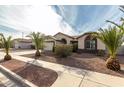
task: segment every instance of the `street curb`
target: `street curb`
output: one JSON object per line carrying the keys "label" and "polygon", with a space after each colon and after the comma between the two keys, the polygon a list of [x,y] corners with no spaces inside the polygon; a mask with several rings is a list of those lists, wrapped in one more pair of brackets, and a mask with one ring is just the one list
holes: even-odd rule
{"label": "street curb", "polygon": [[8,75],[20,83],[24,86],[27,87],[39,87],[29,81],[16,74],[8,69],[1,65],[0,66],[0,70],[4,72],[4,73]]}

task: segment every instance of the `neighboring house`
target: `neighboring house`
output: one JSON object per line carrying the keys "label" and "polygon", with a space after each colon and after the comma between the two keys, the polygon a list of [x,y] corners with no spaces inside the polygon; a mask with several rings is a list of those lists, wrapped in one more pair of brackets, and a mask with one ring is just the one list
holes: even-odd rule
{"label": "neighboring house", "polygon": [[14,39],[13,42],[13,47],[16,49],[27,49],[32,48],[33,44],[32,45],[32,40],[31,39],[27,39],[17,38],[18,39]]}

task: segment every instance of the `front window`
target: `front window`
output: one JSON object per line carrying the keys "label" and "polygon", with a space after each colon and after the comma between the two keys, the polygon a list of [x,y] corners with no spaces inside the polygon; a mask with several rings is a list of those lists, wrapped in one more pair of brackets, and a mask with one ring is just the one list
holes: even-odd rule
{"label": "front window", "polygon": [[61,41],[63,44],[67,44],[67,40],[63,38],[62,37]]}
{"label": "front window", "polygon": [[85,43],[85,49],[91,50],[95,50],[96,48],[96,39],[91,39],[91,37],[89,35],[87,38],[86,36]]}

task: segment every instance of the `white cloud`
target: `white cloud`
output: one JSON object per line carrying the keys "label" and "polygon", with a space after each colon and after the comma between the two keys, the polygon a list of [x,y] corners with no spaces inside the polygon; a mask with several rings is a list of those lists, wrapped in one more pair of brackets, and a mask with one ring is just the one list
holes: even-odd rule
{"label": "white cloud", "polygon": [[[72,28],[65,22],[64,21],[60,21],[62,20],[61,16],[60,16],[54,12],[54,10],[50,7],[52,6],[46,6],[35,5],[31,6],[5,6],[2,10],[7,12],[2,12],[5,14],[1,14],[6,17],[4,19],[0,18],[1,23],[0,24],[6,26],[11,27],[15,29],[17,29],[17,31],[22,32],[31,32],[33,31],[38,32],[36,31],[46,34],[53,35],[57,33],[57,32],[61,32],[65,33],[70,34],[73,32],[74,32]],[[0,7],[1,9],[1,5]],[[63,24],[61,23],[63,22]]]}
{"label": "white cloud", "polygon": [[65,30],[70,27],[67,27],[67,28],[63,30],[62,28],[62,24],[59,23],[63,22],[60,20],[62,20],[61,16],[57,15],[52,9],[50,6],[32,6],[27,13],[26,20],[26,24],[28,24],[28,26],[31,30],[35,31],[39,31],[46,34],[50,34],[52,35],[58,32],[62,32],[67,33],[68,30]]}

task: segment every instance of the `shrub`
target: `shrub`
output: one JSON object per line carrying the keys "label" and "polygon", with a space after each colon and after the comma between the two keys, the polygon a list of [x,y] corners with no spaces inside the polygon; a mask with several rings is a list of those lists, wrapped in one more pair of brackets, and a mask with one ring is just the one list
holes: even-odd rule
{"label": "shrub", "polygon": [[63,44],[61,45],[56,45],[55,50],[55,54],[61,57],[66,57],[71,55],[72,53],[72,46],[71,45],[67,45]]}
{"label": "shrub", "polygon": [[98,56],[104,56],[105,55],[105,51],[103,50],[98,50],[97,55]]}
{"label": "shrub", "polygon": [[72,44],[73,48],[73,52],[77,52],[78,48],[78,44],[77,43],[73,43],[75,44]]}

